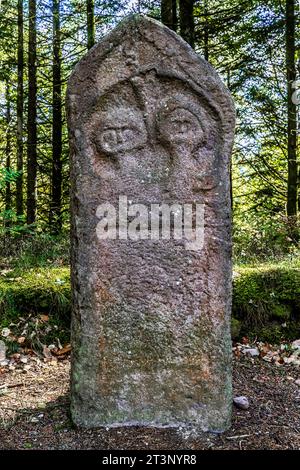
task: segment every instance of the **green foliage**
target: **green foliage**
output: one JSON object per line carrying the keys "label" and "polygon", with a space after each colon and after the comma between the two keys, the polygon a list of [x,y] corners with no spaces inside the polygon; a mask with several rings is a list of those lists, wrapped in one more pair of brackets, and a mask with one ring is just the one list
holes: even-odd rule
{"label": "green foliage", "polygon": [[233,317],[231,319],[231,332],[232,338],[233,340],[237,340],[240,336],[241,332],[241,325],[242,327],[241,321]]}
{"label": "green foliage", "polygon": [[[36,233],[34,236],[26,234],[6,234],[0,237],[0,251],[6,256],[1,258],[0,267],[0,327],[9,326],[15,336],[22,336],[22,332],[26,329],[26,336],[31,338],[31,346],[40,351],[43,344],[57,343],[57,338],[63,344],[69,341],[70,329],[70,301],[69,258],[69,241],[67,236],[53,237],[49,235]],[[41,320],[40,315],[49,315],[49,321],[45,322]],[[12,353],[16,343],[12,342],[7,345]]]}
{"label": "green foliage", "polygon": [[36,226],[35,224],[25,224],[25,216],[18,216],[14,211],[10,210],[8,211],[3,211],[0,215],[1,220],[1,216],[4,224],[0,229],[0,234],[3,235],[9,234],[15,236],[30,235],[34,235]]}
{"label": "green foliage", "polygon": [[[288,217],[280,213],[267,217],[263,210],[254,212],[247,209],[242,215],[237,213],[234,219],[233,230],[234,252],[235,262],[239,264],[249,264],[254,262],[285,258],[288,255],[297,255],[298,251],[298,244],[293,235],[293,227]],[[300,223],[300,218],[297,224],[299,231]]]}
{"label": "green foliage", "polygon": [[[36,230],[33,235],[27,234],[6,234],[0,237],[0,251],[5,257],[2,258],[2,263],[4,267],[8,266],[14,269],[26,270],[35,267],[60,267],[69,265],[69,237],[64,233],[58,236],[52,236],[47,233],[40,233]],[[29,231],[31,226],[27,226]]]}
{"label": "green foliage", "polygon": [[[6,272],[3,269],[0,284],[0,323],[2,327],[6,326],[17,325],[18,334],[21,335],[22,329],[27,328],[29,337],[34,331],[34,336],[41,342],[42,337],[45,344],[49,344],[56,338],[60,338],[61,342],[66,342],[69,336],[70,310],[70,293],[69,270],[67,267],[59,268],[35,268],[37,267],[26,270],[17,269]],[[49,323],[38,321],[41,314],[49,316]]]}
{"label": "green foliage", "polygon": [[20,174],[20,172],[18,172],[10,168],[0,168],[0,190],[2,190],[5,186],[6,182],[15,182],[18,177]]}
{"label": "green foliage", "polygon": [[33,268],[26,270],[22,270],[18,269],[6,272],[3,269],[0,284],[0,315],[5,312],[5,316],[10,320],[20,313],[25,314],[28,312],[37,312],[64,316],[69,317],[70,307],[69,309],[70,295],[69,270],[67,267],[59,268]]}
{"label": "green foliage", "polygon": [[241,321],[242,325],[241,334],[257,335],[259,339],[264,340],[288,338],[294,338],[300,335],[300,259],[296,257],[290,259],[279,263],[266,263],[250,267],[236,267],[234,272],[233,295],[233,317]]}
{"label": "green foliage", "polygon": [[[16,212],[12,209],[7,209],[3,208],[0,212],[0,235],[6,232],[16,232],[16,233],[24,231],[24,216],[17,216]],[[10,168],[0,168],[0,194],[4,200],[5,188],[7,183],[11,184],[16,182],[21,173]]]}

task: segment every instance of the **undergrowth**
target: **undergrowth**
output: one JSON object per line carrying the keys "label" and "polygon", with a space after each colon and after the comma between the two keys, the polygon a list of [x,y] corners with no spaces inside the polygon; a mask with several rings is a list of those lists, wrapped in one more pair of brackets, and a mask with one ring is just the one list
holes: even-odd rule
{"label": "undergrowth", "polygon": [[[23,330],[27,328],[37,344],[50,344],[59,341],[64,344],[69,341],[71,299],[69,261],[69,245],[67,237],[52,237],[48,234],[11,240],[0,238],[0,245],[2,256],[0,260],[0,328],[8,327],[16,330],[16,335],[21,335]],[[280,262],[252,260],[251,265],[235,264],[233,276],[233,309],[232,329],[234,340],[242,336],[255,337],[263,341],[276,342],[286,339],[295,339],[300,337],[300,257],[290,255]]]}

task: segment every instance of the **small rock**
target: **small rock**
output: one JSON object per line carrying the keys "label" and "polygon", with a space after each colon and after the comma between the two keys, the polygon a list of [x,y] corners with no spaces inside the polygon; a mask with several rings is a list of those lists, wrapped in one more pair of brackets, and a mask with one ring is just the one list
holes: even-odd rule
{"label": "small rock", "polygon": [[1,333],[3,337],[7,337],[9,336],[11,332],[9,328],[3,328]]}
{"label": "small rock", "polygon": [[6,346],[4,342],[5,341],[0,340],[0,362],[4,361],[6,358]]}
{"label": "small rock", "polygon": [[251,356],[252,357],[256,357],[260,355],[260,353],[258,349],[256,348],[244,348],[242,351],[242,353],[246,355],[247,354]]}
{"label": "small rock", "polygon": [[21,357],[20,361],[25,364],[28,362],[28,358],[26,357]]}
{"label": "small rock", "polygon": [[40,420],[36,417],[32,417],[30,420],[31,423],[38,423],[39,421]]}
{"label": "small rock", "polygon": [[247,410],[249,407],[250,406],[249,401],[246,396],[241,396],[233,398],[233,402],[236,407],[240,409]]}
{"label": "small rock", "polygon": [[300,348],[298,349],[294,349],[294,350],[292,354],[292,356],[296,357],[297,359],[300,355]]}
{"label": "small rock", "polygon": [[295,380],[295,384],[299,386],[300,386],[300,379],[296,379],[298,380]]}
{"label": "small rock", "polygon": [[295,380],[294,377],[290,376],[286,376],[286,380],[290,381],[294,381]]}
{"label": "small rock", "polygon": [[300,349],[300,339],[293,341],[291,346],[293,350],[294,349]]}
{"label": "small rock", "polygon": [[291,364],[294,360],[295,359],[291,356],[292,357],[284,357],[283,359],[285,364]]}
{"label": "small rock", "polygon": [[6,359],[5,359],[1,361],[0,362],[0,366],[2,367],[6,367],[9,363],[10,362]]}

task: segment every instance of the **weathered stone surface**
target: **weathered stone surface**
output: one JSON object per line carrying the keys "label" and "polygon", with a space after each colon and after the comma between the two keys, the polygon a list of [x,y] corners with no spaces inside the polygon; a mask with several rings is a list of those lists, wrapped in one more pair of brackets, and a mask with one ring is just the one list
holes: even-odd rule
{"label": "weathered stone surface", "polygon": [[[232,402],[231,387],[230,342],[231,266],[229,159],[233,140],[234,112],[231,98],[214,70],[172,31],[158,23],[138,14],[128,18],[91,50],[78,64],[69,81],[67,102],[71,155],[72,213],[72,273],[73,295],[72,335],[73,347],[72,370],[72,415],[75,423],[84,426],[150,425],[161,426],[192,425],[199,429],[221,431],[229,426]],[[97,209],[100,204],[110,203],[117,209],[120,197],[128,197],[128,204],[204,204],[204,243],[201,249],[190,249],[186,239],[115,239],[99,239],[97,235],[101,213]]]}

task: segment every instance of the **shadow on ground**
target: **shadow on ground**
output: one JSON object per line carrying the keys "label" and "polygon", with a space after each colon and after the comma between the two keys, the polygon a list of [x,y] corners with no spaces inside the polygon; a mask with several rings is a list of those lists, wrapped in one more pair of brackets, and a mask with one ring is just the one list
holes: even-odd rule
{"label": "shadow on ground", "polygon": [[102,449],[106,450],[121,449],[167,450],[184,449],[300,449],[300,389],[292,380],[300,376],[298,369],[290,367],[279,368],[259,360],[244,360],[234,361],[234,395],[247,395],[251,407],[247,410],[233,409],[233,420],[231,429],[222,435],[207,433],[196,435],[190,430],[158,429],[140,427],[109,429],[102,428],[91,430],[75,428],[70,420],[68,387],[69,375],[69,366],[67,362],[52,370],[50,374],[46,371],[35,372],[20,384],[20,375],[0,376],[1,381],[8,384],[8,393],[0,397],[1,420],[0,425],[0,449]]}

